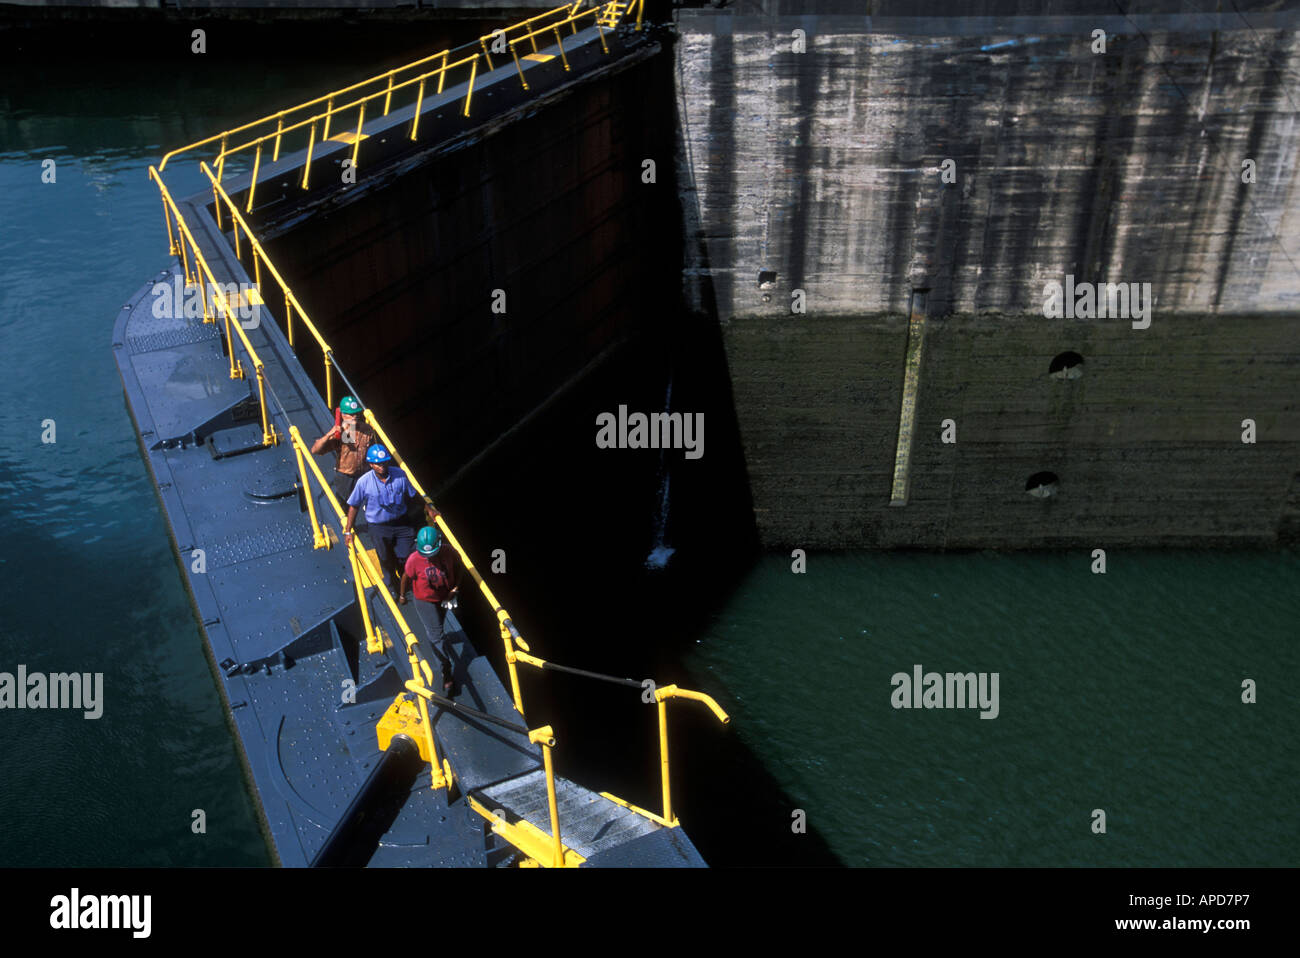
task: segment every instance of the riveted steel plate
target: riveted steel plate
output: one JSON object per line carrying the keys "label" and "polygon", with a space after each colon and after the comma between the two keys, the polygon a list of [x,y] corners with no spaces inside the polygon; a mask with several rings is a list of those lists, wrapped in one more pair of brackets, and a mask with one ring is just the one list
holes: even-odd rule
{"label": "riveted steel plate", "polygon": [[294,549],[306,548],[310,550],[313,544],[312,531],[306,518],[296,516],[290,519],[267,523],[257,528],[245,530],[204,544],[209,569],[218,569],[231,565]]}

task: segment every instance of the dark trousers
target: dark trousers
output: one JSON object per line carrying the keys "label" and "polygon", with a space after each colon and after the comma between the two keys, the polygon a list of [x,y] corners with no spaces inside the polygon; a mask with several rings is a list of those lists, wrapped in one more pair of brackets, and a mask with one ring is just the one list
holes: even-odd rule
{"label": "dark trousers", "polygon": [[[364,473],[351,476],[341,473],[335,472],[332,482],[332,488],[346,514],[347,508],[347,502],[358,480]],[[358,525],[364,518],[364,510],[359,510]]]}
{"label": "dark trousers", "polygon": [[420,620],[424,623],[430,639],[430,646],[439,663],[445,681],[451,678],[451,664],[447,654],[444,626],[446,613],[439,604],[416,599],[412,603]]}
{"label": "dark trousers", "polygon": [[370,525],[369,532],[379,563],[381,572],[393,593],[397,593],[406,560],[414,549],[415,541],[415,529],[405,521],[391,523],[374,523]]}
{"label": "dark trousers", "polygon": [[[341,472],[335,472],[329,483],[334,491],[334,497],[338,499],[338,504],[343,507],[343,515],[347,515],[347,499],[352,494],[352,490],[356,489],[356,481],[366,473],[360,472],[353,476],[348,476]],[[356,510],[356,529],[365,529],[365,509]]]}

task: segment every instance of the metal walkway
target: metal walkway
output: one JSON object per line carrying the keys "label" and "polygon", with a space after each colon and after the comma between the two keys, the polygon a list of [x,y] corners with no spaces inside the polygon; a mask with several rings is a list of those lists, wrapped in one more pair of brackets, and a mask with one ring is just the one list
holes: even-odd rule
{"label": "metal walkway", "polygon": [[[709,697],[672,686],[657,689],[665,814],[662,817],[552,775],[550,726],[529,729],[524,718],[516,662],[540,669],[568,670],[530,654],[529,647],[440,516],[434,519],[498,619],[513,695],[471,643],[453,614],[446,621],[448,655],[458,690],[453,702],[428,687],[436,670],[425,657],[428,637],[418,616],[404,616],[389,597],[361,543],[341,543],[340,514],[307,444],[333,426],[334,376],[346,379],[328,347],[240,212],[256,209],[260,221],[311,215],[312,206],[340,192],[339,180],[316,176],[311,168],[346,150],[367,164],[369,182],[417,160],[412,151],[444,148],[463,136],[506,121],[526,102],[536,105],[578,77],[597,77],[623,50],[642,56],[653,46],[639,37],[639,4],[561,7],[480,39],[482,50],[453,62],[450,50],[186,148],[221,142],[215,172],[201,164],[213,187],[177,203],[161,179],[161,166],[149,173],[159,185],[172,252],[180,261],[148,284],[122,309],[114,329],[114,352],[143,450],[254,785],[265,825],[281,864],[304,865],[332,851],[395,735],[407,736],[399,756],[416,741],[431,780],[366,813],[367,826],[379,829],[369,865],[665,865],[705,864],[672,816],[668,785],[666,702],[675,696],[705,701],[724,723],[728,719]],[[325,363],[325,397],[306,376],[293,340],[305,327]],[[252,153],[251,168],[242,175],[222,179],[226,161]],[[357,114],[351,133],[330,136],[330,125],[351,109]],[[415,102],[392,110],[393,94],[406,87]],[[393,446],[368,408],[366,418],[385,445]],[[469,65],[464,82],[446,84],[450,71]],[[382,114],[366,122],[366,108],[382,97]],[[307,137],[304,148],[294,151],[287,144],[295,131]],[[210,285],[241,289],[238,298],[211,292]],[[471,96],[486,104],[469,124]],[[621,21],[637,6],[637,32]],[[493,63],[498,38],[511,55]],[[579,672],[639,688],[639,682]],[[242,322],[233,308],[257,307]],[[418,144],[417,129],[438,131]],[[203,304],[182,309],[186,294]]]}
{"label": "metal walkway", "polygon": [[[289,448],[261,445],[252,384],[226,376],[227,358],[216,326],[195,318],[154,316],[155,287],[175,285],[175,268],[142,289],[117,320],[114,343],[128,401],[192,595],[278,858],[286,866],[309,863],[380,753],[374,729],[393,697],[404,692],[401,656],[390,642],[384,656],[366,656],[358,608],[349,599],[347,563],[340,551],[314,549]],[[525,736],[447,709],[432,712],[434,734],[459,786],[515,826],[521,819],[549,833],[548,797],[539,748]],[[483,819],[442,792],[416,787],[381,842],[374,864],[487,865],[489,850]],[[672,839],[640,847],[664,864],[705,864],[685,836],[568,780],[556,779],[564,842],[589,864],[650,863],[643,855],[623,861],[610,854],[628,841],[664,830]],[[323,434],[333,421],[272,323],[249,335],[268,368],[268,386],[304,434]],[[457,683],[456,701],[516,725],[524,722],[490,664],[475,649],[452,614],[447,621],[447,649]],[[391,635],[399,631],[371,589],[369,613]],[[428,642],[417,616],[407,623]],[[354,701],[343,700],[349,682],[355,690]],[[430,829],[433,821],[455,827]]]}

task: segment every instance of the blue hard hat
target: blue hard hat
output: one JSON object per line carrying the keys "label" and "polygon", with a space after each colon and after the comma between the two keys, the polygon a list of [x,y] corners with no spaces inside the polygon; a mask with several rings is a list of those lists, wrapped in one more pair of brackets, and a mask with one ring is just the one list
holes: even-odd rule
{"label": "blue hard hat", "polygon": [[392,458],[385,446],[376,443],[369,446],[366,456],[367,463],[378,464],[389,462]]}

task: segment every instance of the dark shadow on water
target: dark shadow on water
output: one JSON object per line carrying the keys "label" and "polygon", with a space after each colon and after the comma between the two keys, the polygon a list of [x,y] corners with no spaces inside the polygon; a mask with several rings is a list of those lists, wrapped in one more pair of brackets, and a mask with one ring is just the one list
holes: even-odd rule
{"label": "dark shadow on water", "polygon": [[[664,570],[647,569],[659,504],[658,450],[596,448],[596,414],[625,404],[632,410],[659,409],[672,357],[643,339],[624,351],[479,466],[438,503],[473,558],[489,573],[494,550],[504,550],[505,574],[490,575],[492,587],[537,655],[563,665],[707,692],[728,709],[730,693],[709,675],[691,675],[679,664],[758,556],[739,452],[720,427],[714,429],[702,460],[686,460],[681,451],[669,451],[672,496],[665,539],[675,551]],[[680,699],[669,704],[673,810],[706,859],[716,865],[837,864],[821,836],[791,831],[794,804],[755,754],[702,704]],[[596,790],[609,791],[653,812],[662,812],[656,708],[642,701],[642,690],[521,667],[521,683],[530,725],[551,724],[556,730],[558,771]],[[507,674],[494,623],[481,602],[472,604],[467,626],[503,678]],[[710,406],[697,369],[680,362],[674,369],[674,407],[692,411]],[[720,426],[725,416],[711,408],[705,421]]]}

